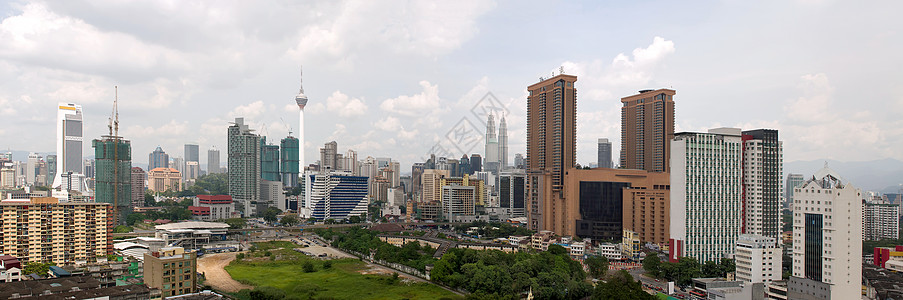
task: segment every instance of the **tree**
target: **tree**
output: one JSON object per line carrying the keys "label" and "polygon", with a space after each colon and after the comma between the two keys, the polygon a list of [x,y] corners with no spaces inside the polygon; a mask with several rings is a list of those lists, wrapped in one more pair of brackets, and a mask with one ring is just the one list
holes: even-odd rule
{"label": "tree", "polygon": [[311,262],[310,260],[305,260],[302,264],[302,270],[306,273],[310,273],[315,271],[315,267],[314,266]]}
{"label": "tree", "polygon": [[267,207],[265,211],[261,214],[264,220],[271,223],[275,222],[278,220],[278,216],[282,211],[275,207]]}
{"label": "tree", "polygon": [[156,202],[155,198],[152,194],[146,193],[145,196],[144,200],[145,206],[150,207],[156,206]]}
{"label": "tree", "polygon": [[118,225],[120,226],[116,226],[113,230],[113,233],[125,233],[132,232],[132,227],[124,225]]}
{"label": "tree", "polygon": [[51,262],[44,263],[36,262],[30,262],[25,264],[25,266],[23,270],[24,274],[30,274],[47,275],[50,266],[55,266],[55,264]]}
{"label": "tree", "polygon": [[606,300],[611,299],[644,299],[653,300],[657,298],[649,294],[642,290],[641,284],[633,279],[631,275],[626,270],[621,270],[611,275],[606,281],[597,285],[592,295],[592,299],[602,299]]}
{"label": "tree", "polygon": [[232,218],[228,219],[225,219],[224,222],[229,225],[230,230],[231,229],[240,229],[244,228],[247,224],[246,220],[242,218]]}
{"label": "tree", "polygon": [[278,288],[267,286],[263,286],[265,287],[260,287],[256,288],[249,293],[250,300],[276,300],[285,299],[286,295],[284,291]]}
{"label": "tree", "polygon": [[349,217],[349,223],[355,224],[357,223],[361,223],[361,217],[356,215],[354,216]]}
{"label": "tree", "polygon": [[286,226],[293,226],[299,223],[297,216],[293,215],[285,215],[280,221],[280,223]]}
{"label": "tree", "polygon": [[145,214],[141,213],[130,213],[126,218],[126,224],[132,226],[136,224],[136,223],[143,222],[147,217]]}
{"label": "tree", "polygon": [[553,245],[549,245],[547,251],[553,255],[557,255],[568,254],[568,250],[563,247],[563,246],[555,244],[551,244]]}
{"label": "tree", "polygon": [[661,267],[662,263],[660,257],[656,254],[649,254],[642,260],[643,269],[653,277],[657,277],[661,276]]}
{"label": "tree", "polygon": [[609,262],[607,258],[603,256],[591,256],[585,260],[586,265],[587,265],[591,276],[595,278],[600,278],[605,275],[608,269]]}
{"label": "tree", "polygon": [[323,262],[323,269],[330,269],[332,266],[332,262],[331,260],[327,260]]}

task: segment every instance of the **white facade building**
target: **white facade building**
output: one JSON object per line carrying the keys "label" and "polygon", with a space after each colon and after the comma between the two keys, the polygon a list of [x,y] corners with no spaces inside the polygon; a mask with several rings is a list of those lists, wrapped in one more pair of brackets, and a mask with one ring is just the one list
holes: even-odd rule
{"label": "white facade building", "polygon": [[778,131],[770,129],[756,129],[742,132],[743,146],[742,153],[742,192],[741,199],[743,207],[742,216],[741,233],[759,235],[774,238],[775,241],[780,242],[781,228],[781,219],[783,171],[782,143],[778,139]]}
{"label": "white facade building", "polygon": [[62,175],[70,172],[76,174],[80,174],[83,170],[83,143],[82,106],[70,103],[59,103],[57,122],[57,164],[56,173],[54,177],[52,187],[57,188],[63,185],[63,180]]}
{"label": "white facade building", "polygon": [[863,240],[897,239],[899,234],[900,208],[899,204],[878,203],[866,201],[862,201],[862,236]]}
{"label": "white facade building", "polygon": [[682,256],[695,258],[701,263],[728,258],[734,253],[737,238],[741,229],[741,160],[741,130],[734,128],[711,129],[708,133],[676,133],[674,139],[671,143],[670,237],[669,260],[676,261]]}
{"label": "white facade building", "polygon": [[750,283],[757,283],[761,282],[768,283],[782,279],[782,264],[781,262],[782,254],[775,238],[758,235],[742,234],[738,237],[735,255],[736,269],[736,279]]}
{"label": "white facade building", "polygon": [[[862,221],[861,192],[826,166],[810,180],[794,190],[793,217],[793,262],[791,283],[788,292],[788,298],[830,294],[830,299],[861,299],[862,250],[861,243]],[[820,290],[806,289],[807,286],[828,287]]]}

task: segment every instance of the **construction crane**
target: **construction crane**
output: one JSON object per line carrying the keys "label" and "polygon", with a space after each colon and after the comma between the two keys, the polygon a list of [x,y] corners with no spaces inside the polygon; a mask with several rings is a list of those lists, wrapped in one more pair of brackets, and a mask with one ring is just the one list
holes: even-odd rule
{"label": "construction crane", "polygon": [[288,131],[288,136],[291,136],[292,134],[292,128],[288,123],[284,121],[284,118],[280,117],[280,119],[286,127]]}

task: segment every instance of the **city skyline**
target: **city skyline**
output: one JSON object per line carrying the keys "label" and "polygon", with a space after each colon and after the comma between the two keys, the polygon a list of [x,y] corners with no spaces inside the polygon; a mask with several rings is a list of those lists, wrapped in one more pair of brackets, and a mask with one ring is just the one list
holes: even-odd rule
{"label": "city skyline", "polygon": [[[99,6],[59,3],[14,2],[1,7],[0,35],[14,42],[0,46],[0,63],[8,67],[1,75],[9,85],[0,94],[7,125],[0,133],[9,149],[53,154],[53,110],[59,101],[83,105],[85,139],[103,135],[114,84],[121,86],[120,112],[128,122],[121,135],[131,138],[136,156],[151,152],[158,145],[174,154],[187,143],[226,149],[224,129],[234,117],[242,117],[271,140],[280,140],[298,125],[298,109],[292,98],[298,92],[299,66],[305,64],[309,102],[306,114],[309,129],[303,151],[315,154],[321,144],[334,140],[363,155],[397,158],[404,166],[420,160],[463,117],[482,129],[481,121],[469,112],[489,91],[508,109],[509,157],[525,152],[526,85],[559,70],[580,77],[581,104],[578,108],[577,161],[582,165],[595,162],[597,138],[619,136],[619,99],[652,87],[678,90],[674,131],[699,131],[714,127],[769,128],[780,130],[788,142],[785,161],[828,159],[850,161],[883,158],[903,159],[903,155],[892,152],[903,140],[895,114],[903,110],[891,84],[900,76],[885,67],[900,59],[891,54],[901,45],[883,15],[893,10],[860,5],[802,0],[777,9],[768,5],[734,4],[709,5],[704,10],[661,3],[661,7],[679,9],[686,17],[639,24],[629,30],[607,30],[624,21],[623,12],[641,9],[631,4],[570,3],[549,12],[531,12],[509,2],[454,3],[446,7],[413,4],[407,14],[365,4],[308,4],[278,9],[271,7],[221,7],[232,14],[219,21],[211,18],[206,7],[183,8],[169,27],[121,26],[133,22],[120,12],[143,9],[149,17],[173,12],[176,8],[154,3]],[[510,48],[498,47],[498,42],[515,41],[537,32],[549,32],[546,24],[530,21],[515,29],[505,24],[512,20],[535,19],[548,13],[566,18],[576,28],[559,39],[576,38],[597,31],[604,33],[566,54],[543,44],[521,56],[504,57]],[[95,40],[109,50],[126,53],[122,58],[110,59],[110,55],[89,55],[75,60],[72,53],[87,53],[88,49],[76,48],[63,53],[54,43],[72,39]],[[272,25],[247,23],[269,11],[304,10],[298,19]],[[868,12],[877,16],[838,29],[832,20]],[[260,43],[255,47],[229,44],[237,35]],[[751,44],[782,46],[768,51],[742,51]],[[850,54],[863,46],[872,54],[866,56]],[[612,153],[620,153],[620,141],[613,137]],[[767,26],[754,21],[765,16],[774,18]],[[197,19],[207,21],[191,30],[187,24]],[[379,19],[399,19],[397,29]],[[797,25],[798,16],[807,16],[807,25]],[[233,55],[268,59],[236,60]],[[758,104],[737,109],[742,102]],[[806,41],[783,36],[807,36]],[[316,161],[308,154],[305,165]],[[29,24],[41,24],[28,33]],[[359,31],[376,37],[361,38]],[[886,100],[856,102],[865,98]],[[705,25],[719,21],[719,28]],[[667,14],[667,8],[652,14]]]}

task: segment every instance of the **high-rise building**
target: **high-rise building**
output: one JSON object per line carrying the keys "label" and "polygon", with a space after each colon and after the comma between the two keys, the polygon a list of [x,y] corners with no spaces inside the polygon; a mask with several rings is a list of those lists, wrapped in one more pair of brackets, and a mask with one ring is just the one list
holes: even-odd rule
{"label": "high-rise building", "polygon": [[165,298],[179,295],[197,293],[197,257],[195,252],[186,251],[181,247],[164,247],[159,251],[144,253],[143,258],[143,279],[146,285],[160,290],[161,296]]}
{"label": "high-rise building", "polygon": [[304,119],[304,109],[308,101],[308,97],[304,94],[303,83],[303,76],[303,72],[299,72],[299,89],[300,87],[299,93],[295,98],[296,103],[299,108],[299,128],[297,132],[298,134],[299,156],[299,164],[300,162],[299,170],[303,171],[305,162],[305,142]]}
{"label": "high-rise building", "polygon": [[795,188],[800,186],[806,182],[804,175],[791,173],[792,174],[788,174],[784,188],[785,189],[784,194],[785,200],[784,204],[784,208],[789,209],[791,208],[793,201],[793,193]]}
{"label": "high-rise building", "polygon": [[[576,109],[577,91],[575,87],[577,76],[561,74],[528,86],[527,109],[527,153],[526,162],[528,175],[527,186],[529,198],[527,203],[528,227],[533,230],[545,230],[549,227],[542,223],[545,202],[563,198],[564,172],[576,165]],[[551,190],[541,190],[546,186]],[[540,182],[543,178],[549,182]]]}
{"label": "high-rise building", "polygon": [[478,154],[472,154],[469,160],[471,167],[471,175],[476,172],[480,172],[483,171],[483,162],[482,157]]}
{"label": "high-rise building", "polygon": [[37,174],[39,157],[38,153],[29,153],[26,164],[26,185],[34,185]]}
{"label": "high-rise building", "polygon": [[441,193],[442,179],[449,176],[449,172],[447,170],[425,169],[421,175],[421,182],[422,192],[421,196],[422,202],[428,203],[441,201]]}
{"label": "high-rise building", "polygon": [[667,89],[659,89],[657,90],[642,90],[638,94],[622,98],[621,119],[621,142],[620,167],[630,169],[642,169],[651,172],[669,172],[670,142],[674,134],[674,107],[673,96],[677,93],[673,90]]}
{"label": "high-rise building", "polygon": [[741,176],[742,180],[741,201],[741,233],[759,235],[772,238],[776,241],[781,241],[781,202],[783,167],[782,143],[778,138],[778,131],[769,129],[759,129],[742,132],[743,145],[742,150],[742,167]]}
{"label": "high-rise building", "polygon": [[58,188],[64,185],[63,179],[61,175],[71,173],[80,174],[83,170],[83,157],[82,153],[83,149],[83,140],[82,109],[80,105],[69,103],[59,103],[57,119],[57,173],[53,180],[52,188]]}
{"label": "high-rise building", "polygon": [[861,192],[831,169],[826,166],[803,185],[794,189],[793,218],[793,248],[792,276],[788,282],[788,299],[860,299],[862,291],[862,246],[861,241],[862,225]]}
{"label": "high-rise building", "polygon": [[170,160],[169,155],[164,152],[159,145],[153,152],[149,154],[148,166],[148,170],[152,170],[158,168],[170,168],[169,162]]}
{"label": "high-rise building", "polygon": [[444,185],[441,189],[441,197],[442,215],[446,221],[455,221],[455,217],[468,216],[473,216],[475,213],[475,199],[478,193],[475,186],[464,186],[453,184],[451,185]]}
{"label": "high-rise building", "polygon": [[499,144],[493,115],[491,113],[488,115],[487,126],[485,136],[485,151],[484,153],[485,157],[483,163],[484,169],[490,172],[497,172],[499,169]]}
{"label": "high-rise building", "polygon": [[298,187],[299,169],[300,164],[298,160],[299,154],[299,141],[296,137],[288,136],[281,140],[280,144],[281,150],[280,157],[280,161],[283,185],[287,188],[293,188]]}
{"label": "high-rise building", "polygon": [[738,238],[735,251],[736,277],[737,280],[749,283],[771,283],[782,279],[782,251],[778,239],[754,234],[741,234]]}
{"label": "high-rise building", "polygon": [[260,153],[260,143],[261,137],[253,132],[245,122],[243,118],[236,118],[234,124],[229,126],[227,131],[228,141],[228,171],[229,193],[233,200],[239,203],[243,206],[243,212],[245,217],[257,214],[254,208],[260,196],[259,192],[261,176]]}
{"label": "high-rise building", "polygon": [[337,150],[337,143],[334,141],[330,141],[332,142],[325,143],[324,148],[320,148],[320,168],[321,172],[327,172],[332,171],[339,170],[338,165],[339,167],[340,163],[337,158],[338,151]]}
{"label": "high-rise building", "polygon": [[222,173],[220,161],[220,151],[214,147],[208,150],[207,170],[207,174],[213,174]]}
{"label": "high-rise building", "polygon": [[742,145],[741,130],[734,128],[711,129],[708,133],[694,133],[690,132],[676,134],[671,144],[671,162],[670,183],[674,188],[670,190],[670,235],[669,252],[671,261],[676,261],[681,257],[692,257],[701,262],[718,261],[722,258],[727,258],[735,252],[736,241],[741,229],[741,149]]}
{"label": "high-rise building", "polygon": [[525,159],[522,153],[516,153],[514,163],[515,161],[515,165],[514,167],[518,169],[524,169],[525,167]]}
{"label": "high-rise building", "polygon": [[139,167],[132,167],[130,176],[131,186],[131,206],[132,208],[145,206],[145,195],[147,188],[147,174],[144,170]]}
{"label": "high-rise building", "polygon": [[285,207],[285,196],[283,186],[281,181],[273,181],[262,179],[260,189],[260,197],[257,203],[256,211],[263,212],[269,207],[276,207],[283,211]]}
{"label": "high-rise building", "polygon": [[174,157],[173,159],[172,157],[170,164],[169,164],[171,168],[175,169],[181,172],[185,172],[184,163],[184,159],[180,157]]}
{"label": "high-rise building", "polygon": [[872,241],[888,239],[899,239],[900,204],[892,204],[885,201],[874,201],[864,200],[862,203],[862,240]]}
{"label": "high-rise building", "polygon": [[351,172],[355,176],[360,176],[360,163],[357,158],[357,152],[352,149],[347,150],[342,162],[343,170]]}
{"label": "high-rise building", "polygon": [[598,141],[598,154],[597,163],[599,168],[613,168],[612,163],[612,145],[610,141],[606,138],[599,138]]}
{"label": "high-rise building", "polygon": [[181,172],[173,168],[155,168],[147,172],[148,184],[148,189],[155,192],[161,192],[170,191],[177,192],[182,190],[181,177]]}
{"label": "high-rise building", "polygon": [[196,144],[184,144],[184,162],[185,168],[182,170],[183,174],[183,180],[187,181],[198,178],[200,176],[199,151],[199,146]]}
{"label": "high-rise building", "polygon": [[450,177],[448,176],[440,177],[439,182],[439,189],[438,193],[441,197],[442,192],[441,188],[449,185],[464,186],[471,186],[475,187],[475,192],[474,197],[475,205],[486,206],[488,201],[490,188],[488,187],[487,180],[480,179],[469,175],[465,175],[462,177]]}
{"label": "high-rise building", "polygon": [[515,169],[507,171],[501,172],[498,178],[499,183],[497,188],[499,192],[498,196],[499,202],[499,207],[509,209],[509,215],[516,217],[521,217],[525,216],[526,182],[526,175],[524,171],[520,169]]}
{"label": "high-rise building", "polygon": [[509,167],[508,162],[508,147],[507,124],[506,120],[503,115],[500,120],[498,140],[499,154],[498,152],[499,166],[500,164],[499,171],[504,170]]}
{"label": "high-rise building", "polygon": [[126,216],[131,212],[132,202],[131,173],[131,146],[129,141],[117,136],[105,136],[100,139],[94,139],[92,145],[95,151],[95,202],[112,204],[113,214],[113,224],[124,224]]}
{"label": "high-rise building", "polygon": [[352,176],[344,172],[334,172],[323,174],[310,174],[305,185],[306,193],[309,197],[309,201],[305,201],[305,208],[309,215],[301,214],[305,218],[313,217],[319,220],[331,219],[336,220],[344,220],[354,216],[361,216],[366,217],[368,200],[368,178],[363,176]]}
{"label": "high-rise building", "polygon": [[58,265],[67,265],[79,262],[93,262],[99,257],[104,257],[113,252],[112,239],[109,235],[112,229],[110,216],[112,209],[109,204],[93,202],[63,202],[53,197],[40,197],[36,198],[0,201],[0,227],[4,233],[0,237],[0,253],[18,258],[23,264],[37,262],[52,262]]}
{"label": "high-rise building", "polygon": [[[46,156],[46,161],[48,172],[47,179],[48,181],[52,181],[55,177],[57,172],[57,155],[53,154],[51,154]],[[52,184],[52,182],[47,182],[48,186]]]}
{"label": "high-rise building", "polygon": [[262,136],[260,140],[261,145],[260,156],[261,160],[260,164],[261,168],[261,177],[263,180],[274,181],[281,181],[282,179],[280,168],[280,153],[278,145],[266,144],[266,137]]}

